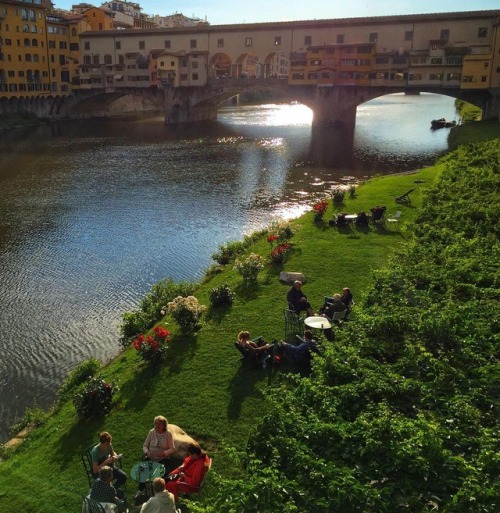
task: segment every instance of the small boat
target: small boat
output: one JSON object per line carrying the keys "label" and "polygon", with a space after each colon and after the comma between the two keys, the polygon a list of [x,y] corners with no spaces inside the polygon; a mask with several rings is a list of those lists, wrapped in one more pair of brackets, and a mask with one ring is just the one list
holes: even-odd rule
{"label": "small boat", "polygon": [[436,129],[445,128],[450,128],[456,126],[456,121],[447,121],[446,119],[442,118],[441,119],[433,120],[431,122],[431,129],[436,130]]}

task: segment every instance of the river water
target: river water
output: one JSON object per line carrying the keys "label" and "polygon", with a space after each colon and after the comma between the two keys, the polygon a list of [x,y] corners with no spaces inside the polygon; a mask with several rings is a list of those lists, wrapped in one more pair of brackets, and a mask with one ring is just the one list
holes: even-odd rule
{"label": "river water", "polygon": [[119,352],[118,327],[122,312],[132,309],[155,282],[165,278],[199,280],[219,245],[266,226],[273,217],[294,217],[306,210],[314,197],[322,196],[345,176],[363,177],[412,169],[430,163],[447,149],[448,130],[430,131],[430,121],[435,118],[457,119],[452,98],[434,95],[406,96],[399,94],[376,99],[358,108],[354,141],[340,141],[334,129],[311,130],[311,111],[302,105],[272,105],[220,109],[218,121],[187,126],[167,127],[160,118],[138,121],[93,120],[38,127],[34,130],[3,133],[0,142],[0,443],[8,439],[8,427],[23,416],[26,407],[47,407],[54,401],[56,389],[71,368],[92,355],[105,361]]}

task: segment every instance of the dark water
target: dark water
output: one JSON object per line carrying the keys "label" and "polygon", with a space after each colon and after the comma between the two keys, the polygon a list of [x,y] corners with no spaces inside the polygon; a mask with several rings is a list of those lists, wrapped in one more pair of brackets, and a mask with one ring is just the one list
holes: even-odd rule
{"label": "dark water", "polygon": [[153,284],[163,278],[199,280],[219,245],[267,225],[272,217],[294,217],[305,210],[314,196],[323,195],[344,175],[365,176],[411,169],[433,162],[436,156],[446,151],[447,130],[430,132],[430,119],[455,116],[452,98],[432,95],[411,96],[395,95],[379,99],[359,107],[354,142],[339,140],[335,130],[310,131],[311,112],[301,105],[269,106],[221,110],[218,121],[191,126],[166,127],[160,119],[133,122],[101,120],[41,127],[28,132],[18,131],[0,134],[0,354],[0,442],[8,439],[8,426],[23,416],[26,407],[51,405],[56,389],[70,369],[92,355],[104,361],[118,353],[118,326],[122,312],[132,309]]}

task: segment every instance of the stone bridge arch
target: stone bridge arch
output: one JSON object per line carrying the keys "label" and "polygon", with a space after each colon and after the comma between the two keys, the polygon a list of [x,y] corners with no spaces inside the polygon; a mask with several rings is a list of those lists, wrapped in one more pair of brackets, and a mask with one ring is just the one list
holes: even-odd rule
{"label": "stone bridge arch", "polygon": [[209,63],[209,67],[208,74],[209,78],[226,78],[231,76],[232,61],[229,55],[223,52],[218,52],[212,56]]}

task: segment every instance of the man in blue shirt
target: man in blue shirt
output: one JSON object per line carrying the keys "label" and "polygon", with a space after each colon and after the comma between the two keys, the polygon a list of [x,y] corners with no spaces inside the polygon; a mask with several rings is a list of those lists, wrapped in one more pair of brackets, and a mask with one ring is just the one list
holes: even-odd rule
{"label": "man in blue shirt", "polygon": [[304,339],[302,343],[297,346],[283,342],[281,344],[283,351],[284,356],[290,360],[295,363],[301,363],[305,360],[310,357],[311,352],[317,351],[317,344],[313,337],[312,333],[309,329],[304,332]]}

